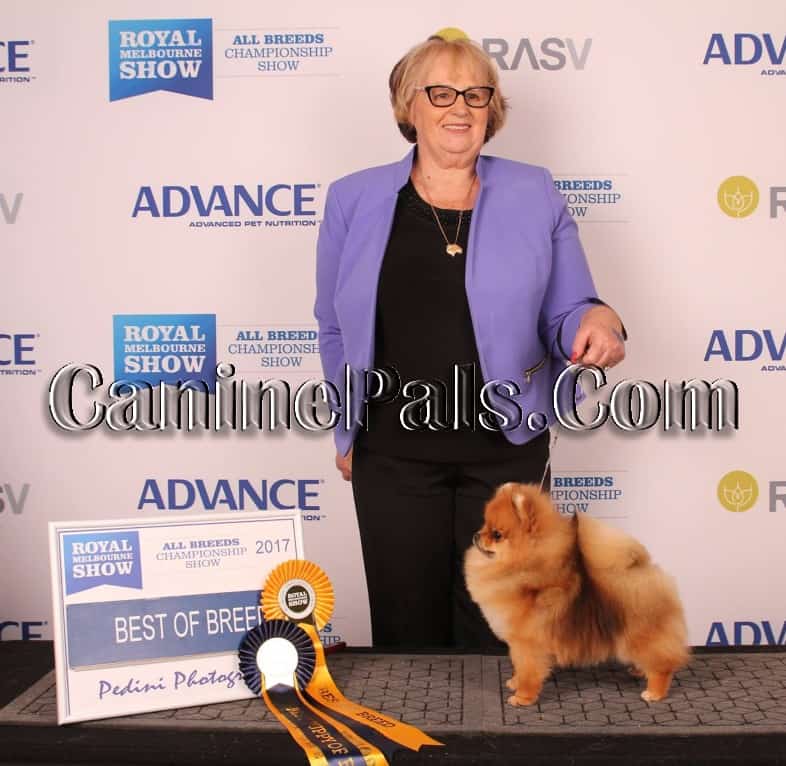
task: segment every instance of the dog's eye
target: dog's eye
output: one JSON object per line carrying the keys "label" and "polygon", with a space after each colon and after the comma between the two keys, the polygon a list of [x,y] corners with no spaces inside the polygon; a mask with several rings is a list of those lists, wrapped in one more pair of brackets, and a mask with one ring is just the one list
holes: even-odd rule
{"label": "dog's eye", "polygon": [[503,536],[501,532],[499,530],[493,529],[491,532],[491,536],[492,540],[496,541],[500,541],[501,540]]}

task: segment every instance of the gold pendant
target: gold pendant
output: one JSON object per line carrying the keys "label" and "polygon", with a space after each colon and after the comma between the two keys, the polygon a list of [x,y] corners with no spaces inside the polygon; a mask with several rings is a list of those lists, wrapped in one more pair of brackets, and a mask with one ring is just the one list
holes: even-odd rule
{"label": "gold pendant", "polygon": [[452,257],[458,254],[463,254],[463,248],[456,243],[451,244],[449,243],[446,247],[446,253]]}

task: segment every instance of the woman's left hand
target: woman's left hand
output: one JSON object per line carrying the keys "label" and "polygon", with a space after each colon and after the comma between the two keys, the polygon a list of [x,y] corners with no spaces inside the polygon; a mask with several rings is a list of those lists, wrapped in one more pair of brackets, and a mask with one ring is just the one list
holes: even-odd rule
{"label": "woman's left hand", "polygon": [[589,309],[583,316],[573,344],[571,362],[598,366],[604,368],[612,367],[622,361],[625,356],[625,349],[622,331],[623,326],[620,318],[614,310],[604,305],[596,305]]}

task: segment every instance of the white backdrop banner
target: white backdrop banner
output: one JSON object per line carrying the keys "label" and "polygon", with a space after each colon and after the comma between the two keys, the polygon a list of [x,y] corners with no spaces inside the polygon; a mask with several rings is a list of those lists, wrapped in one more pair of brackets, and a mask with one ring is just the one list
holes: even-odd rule
{"label": "white backdrop banner", "polygon": [[[276,416],[291,414],[300,385],[321,375],[313,314],[315,244],[328,183],[347,172],[400,159],[408,149],[393,121],[386,88],[390,68],[409,47],[444,26],[460,26],[495,58],[511,108],[509,123],[484,152],[549,167],[576,220],[601,296],[622,314],[629,332],[628,356],[596,398],[605,402],[622,377],[651,382],[664,401],[664,381],[730,379],[739,386],[739,428],[721,434],[665,427],[664,411],[648,429],[626,432],[610,423],[594,431],[562,434],[555,448],[554,498],[563,512],[593,514],[636,534],[680,583],[693,645],[785,644],[786,589],[778,568],[786,520],[786,469],[782,455],[786,335],[781,293],[786,219],[786,100],[786,10],[780,0],[745,6],[731,0],[700,0],[682,5],[569,0],[553,7],[403,0],[393,9],[348,0],[283,4],[74,0],[67,4],[6,0],[0,10],[0,110],[4,139],[0,169],[0,425],[4,441],[0,461],[1,639],[52,638],[47,555],[47,522],[54,521],[285,510],[301,512],[307,556],[324,567],[336,589],[336,611],[322,639],[364,646],[370,639],[366,589],[350,487],[334,470],[332,433],[294,428],[187,427],[159,429],[161,381],[193,379],[193,404],[228,414],[243,381],[279,388]],[[48,390],[58,369],[80,364],[66,421],[95,427],[67,431],[48,411]],[[100,410],[131,389],[109,389],[119,377],[136,381],[136,408]]]}

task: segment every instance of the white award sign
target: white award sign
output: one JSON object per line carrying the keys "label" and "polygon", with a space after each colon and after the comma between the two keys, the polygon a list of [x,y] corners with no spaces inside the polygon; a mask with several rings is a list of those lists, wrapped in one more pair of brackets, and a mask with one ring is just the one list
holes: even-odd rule
{"label": "white award sign", "polygon": [[302,526],[299,513],[222,513],[206,517],[180,516],[157,520],[86,522],[53,522],[49,525],[58,711],[59,724],[253,697],[238,670],[238,647],[246,633],[261,622],[260,591],[269,571],[285,560],[303,558]]}

